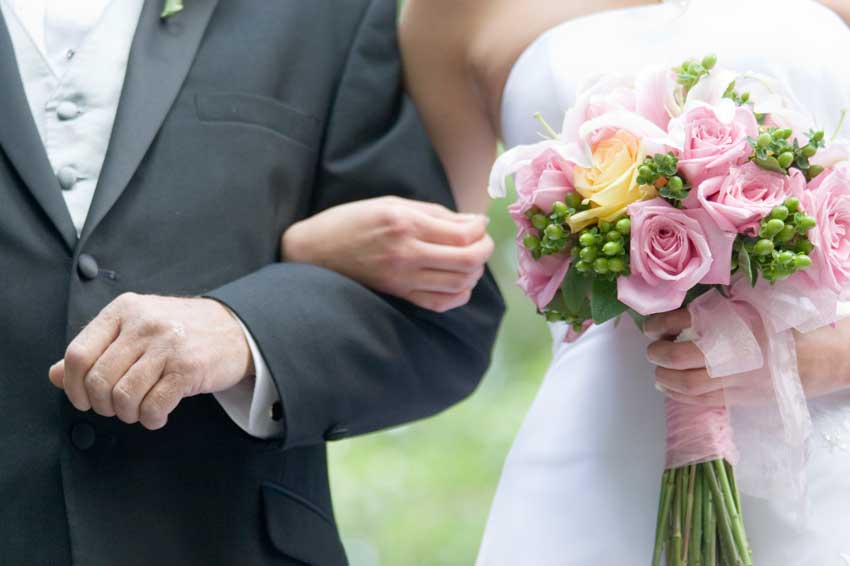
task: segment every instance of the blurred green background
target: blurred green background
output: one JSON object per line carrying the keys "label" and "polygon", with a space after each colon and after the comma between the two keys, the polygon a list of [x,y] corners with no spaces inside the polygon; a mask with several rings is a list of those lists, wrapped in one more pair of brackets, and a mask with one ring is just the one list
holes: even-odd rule
{"label": "blurred green background", "polygon": [[530,404],[549,361],[551,340],[543,320],[537,316],[531,303],[516,287],[514,228],[506,212],[507,200],[492,203],[490,232],[499,244],[490,264],[504,293],[508,308],[490,370],[476,394],[463,403],[437,417],[402,428],[329,445],[331,476],[336,514],[352,566],[473,566],[505,456]]}

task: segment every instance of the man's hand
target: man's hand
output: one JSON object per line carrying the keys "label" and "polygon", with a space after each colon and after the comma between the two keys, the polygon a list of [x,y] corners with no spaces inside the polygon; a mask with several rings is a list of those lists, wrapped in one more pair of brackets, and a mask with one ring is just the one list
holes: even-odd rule
{"label": "man's hand", "polygon": [[71,403],[80,411],[93,410],[102,416],[115,416],[127,423],[140,423],[152,431],[164,427],[169,415],[183,398],[204,393],[215,393],[229,389],[254,372],[250,350],[239,322],[224,306],[214,300],[174,298],[127,293],[119,297],[104,309],[70,344],[63,359],[50,368],[49,376],[52,383],[65,391]]}
{"label": "man's hand", "polygon": [[[772,394],[769,377],[762,370],[723,378],[712,378],[708,375],[705,357],[693,342],[675,342],[676,337],[691,324],[690,314],[685,308],[672,312],[654,316],[648,319],[644,326],[645,334],[657,340],[648,347],[647,356],[650,362],[658,366],[656,370],[657,385],[669,396],[684,403],[713,406],[724,406],[726,397],[724,391],[737,401],[757,403]],[[847,389],[850,385],[850,350],[847,346],[850,341],[850,318],[834,326],[828,326],[807,334],[795,334],[798,366],[802,384],[808,398],[814,398]]]}

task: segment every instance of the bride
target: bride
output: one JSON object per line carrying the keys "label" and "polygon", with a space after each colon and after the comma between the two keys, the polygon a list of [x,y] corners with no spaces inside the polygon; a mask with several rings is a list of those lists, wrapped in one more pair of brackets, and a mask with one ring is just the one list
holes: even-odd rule
{"label": "bride", "polygon": [[[697,0],[658,3],[647,0],[408,0],[400,33],[409,87],[447,171],[460,209],[479,214],[488,206],[485,188],[497,138],[510,147],[538,140],[533,114],[540,111],[550,124],[559,124],[582,81],[597,72],[630,72],[648,64],[678,63],[687,58],[716,52],[725,67],[768,73],[786,82],[827,132],[836,127],[841,108],[850,107],[850,32],[838,16],[850,17],[847,0]],[[650,562],[659,484],[664,458],[664,402],[653,383],[681,399],[712,402],[701,356],[693,348],[664,339],[688,324],[680,313],[650,321],[646,328],[658,341],[645,337],[631,323],[607,324],[592,329],[574,345],[563,344],[564,329],[554,325],[554,360],[505,465],[480,552],[479,566],[586,566],[593,564],[636,566]],[[757,566],[845,566],[850,563],[850,347],[850,324],[845,323],[797,338],[800,368],[816,427],[808,468],[812,519],[804,531],[797,530],[787,512],[764,501],[745,497],[743,506]],[[424,294],[411,292],[418,277],[381,269],[379,251],[311,249],[302,242],[322,242],[323,216],[336,214],[333,209],[295,226],[283,239],[286,258],[314,262],[347,274],[375,288],[441,311],[464,301],[463,290],[481,271],[452,276],[452,286],[426,286]],[[358,223],[378,225],[382,207],[392,206],[395,214],[418,209],[414,202],[378,202],[357,210]],[[476,222],[440,211],[440,221],[472,222],[474,238],[456,244],[487,252]]]}

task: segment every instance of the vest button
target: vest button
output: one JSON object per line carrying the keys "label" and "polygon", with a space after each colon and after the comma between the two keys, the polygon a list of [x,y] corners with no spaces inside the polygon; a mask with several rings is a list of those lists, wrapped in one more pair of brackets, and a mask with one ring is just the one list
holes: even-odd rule
{"label": "vest button", "polygon": [[99,267],[97,262],[91,255],[85,254],[79,255],[78,264],[78,274],[85,280],[93,280],[99,275]]}
{"label": "vest button", "polygon": [[73,102],[69,101],[63,101],[58,105],[57,110],[57,115],[60,120],[70,120],[75,118],[81,113],[78,105]]}
{"label": "vest button", "polygon": [[72,444],[79,450],[84,451],[91,449],[95,445],[96,439],[96,435],[94,427],[87,423],[76,423],[71,427],[70,435]]}
{"label": "vest button", "polygon": [[60,169],[57,173],[57,178],[62,189],[67,191],[72,189],[80,177],[74,167],[66,166]]}

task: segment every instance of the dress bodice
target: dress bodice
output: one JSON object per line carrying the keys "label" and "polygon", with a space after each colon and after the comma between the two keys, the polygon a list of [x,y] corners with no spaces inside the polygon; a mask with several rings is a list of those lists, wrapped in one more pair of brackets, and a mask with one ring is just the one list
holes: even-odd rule
{"label": "dress bodice", "polygon": [[782,81],[814,117],[818,126],[831,134],[838,122],[841,110],[850,106],[850,31],[837,15],[814,0],[691,0],[687,2],[669,2],[597,13],[563,23],[540,36],[515,63],[504,90],[501,110],[503,136],[508,147],[538,141],[540,128],[532,116],[539,111],[553,127],[559,126],[566,110],[574,103],[577,90],[584,81],[600,73],[634,73],[646,66],[665,65],[672,67],[689,58],[699,58],[710,53],[718,54],[720,65],[741,72],[752,71],[770,75]]}

